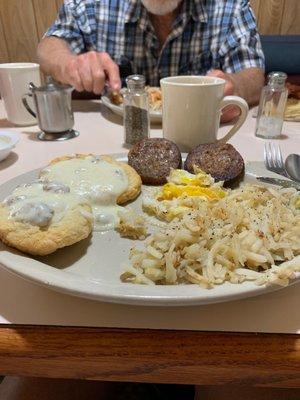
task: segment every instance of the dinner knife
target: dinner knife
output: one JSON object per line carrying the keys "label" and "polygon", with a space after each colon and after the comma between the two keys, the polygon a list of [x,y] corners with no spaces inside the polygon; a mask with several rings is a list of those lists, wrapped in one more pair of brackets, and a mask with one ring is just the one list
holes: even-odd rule
{"label": "dinner knife", "polygon": [[270,184],[277,185],[281,186],[285,188],[295,188],[295,189],[300,191],[300,184],[297,183],[290,180],[281,179],[277,178],[265,177],[256,177],[256,179],[262,182]]}

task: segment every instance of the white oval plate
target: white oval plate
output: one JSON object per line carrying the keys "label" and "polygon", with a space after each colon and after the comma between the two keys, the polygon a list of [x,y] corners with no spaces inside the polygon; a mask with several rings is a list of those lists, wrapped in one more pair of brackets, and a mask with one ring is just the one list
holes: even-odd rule
{"label": "white oval plate", "polygon": [[[121,262],[128,260],[129,249],[134,245],[139,245],[143,243],[122,238],[115,231],[104,233],[93,233],[92,237],[72,246],[59,250],[51,255],[44,257],[32,257],[10,248],[0,242],[0,263],[8,270],[26,279],[54,290],[72,295],[101,301],[124,304],[164,306],[176,306],[195,305],[222,302],[254,296],[280,289],[276,286],[257,286],[253,283],[247,282],[240,284],[235,284],[226,283],[209,290],[201,288],[196,285],[158,286],[135,285],[121,282],[119,277],[122,272]],[[36,179],[39,171],[35,170],[19,176],[0,186],[0,202],[4,199],[16,186]],[[252,163],[246,167],[246,180],[253,181],[253,175],[264,173],[269,176],[273,175],[266,172],[260,163]],[[141,197],[129,206],[140,209],[141,205]],[[300,273],[291,283],[292,284],[300,280]]]}
{"label": "white oval plate", "polygon": [[[108,96],[104,95],[102,95],[101,99],[103,104],[112,111],[116,114],[120,116],[123,116],[123,105],[116,105],[112,103]],[[160,111],[150,111],[149,116],[150,114],[150,121],[153,123],[161,123],[162,121],[162,112]]]}

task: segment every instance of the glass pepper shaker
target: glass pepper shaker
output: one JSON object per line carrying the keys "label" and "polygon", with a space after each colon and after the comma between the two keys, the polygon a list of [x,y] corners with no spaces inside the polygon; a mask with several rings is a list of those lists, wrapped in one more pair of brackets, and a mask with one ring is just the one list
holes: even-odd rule
{"label": "glass pepper shaker", "polygon": [[261,95],[257,119],[255,135],[262,138],[268,139],[272,139],[280,137],[282,130],[287,99],[288,95],[288,91],[285,85],[287,76],[284,72],[273,72],[268,75],[268,83],[263,89]]}
{"label": "glass pepper shaker", "polygon": [[145,138],[149,137],[150,128],[149,107],[149,101],[147,92],[145,88],[145,78],[141,75],[131,75],[126,78],[127,89],[123,95],[124,117],[125,144],[132,145]]}

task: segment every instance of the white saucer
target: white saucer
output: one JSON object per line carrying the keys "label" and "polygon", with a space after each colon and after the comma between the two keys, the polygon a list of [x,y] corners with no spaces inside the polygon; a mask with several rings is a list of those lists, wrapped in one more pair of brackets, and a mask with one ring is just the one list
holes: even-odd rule
{"label": "white saucer", "polygon": [[16,132],[8,131],[4,130],[0,130],[0,161],[1,161],[7,158],[11,151],[19,141],[20,139],[20,135]]}

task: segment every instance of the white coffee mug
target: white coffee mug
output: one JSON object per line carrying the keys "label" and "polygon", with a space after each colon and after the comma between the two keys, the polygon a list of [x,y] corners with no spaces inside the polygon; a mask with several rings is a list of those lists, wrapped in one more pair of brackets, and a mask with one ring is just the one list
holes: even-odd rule
{"label": "white coffee mug", "polygon": [[[219,141],[226,142],[236,133],[246,120],[249,109],[247,102],[243,99],[237,96],[228,96],[224,97],[225,80],[220,78],[205,76],[175,76],[161,79],[163,111],[163,133],[164,137],[173,141],[178,145],[181,151],[187,152],[194,148],[199,144],[212,143]],[[223,138],[218,139],[217,135],[220,123],[221,110],[228,105],[234,105],[240,107],[241,113],[236,123]]]}
{"label": "white coffee mug", "polygon": [[36,119],[31,115],[27,111],[23,105],[22,101],[22,97],[28,90],[29,83],[32,82],[37,86],[41,86],[39,65],[34,63],[7,63],[5,64],[0,64],[0,92],[1,96],[4,100],[5,107],[7,115],[7,119],[15,125],[23,126],[36,125],[37,123]]}

